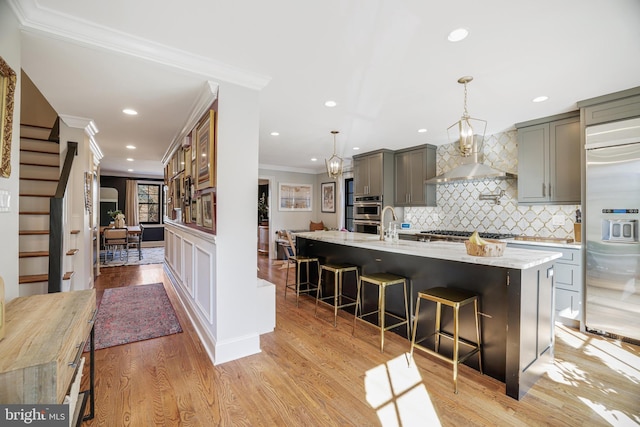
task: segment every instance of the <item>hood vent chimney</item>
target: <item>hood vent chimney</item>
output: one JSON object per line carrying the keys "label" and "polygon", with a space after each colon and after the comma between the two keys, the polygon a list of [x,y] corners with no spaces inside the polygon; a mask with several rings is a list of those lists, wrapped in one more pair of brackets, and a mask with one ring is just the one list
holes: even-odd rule
{"label": "hood vent chimney", "polygon": [[478,135],[474,135],[472,149],[468,154],[462,153],[461,164],[453,169],[435,177],[425,181],[428,184],[442,184],[460,181],[471,181],[493,179],[501,179],[518,178],[515,174],[499,170],[484,164],[483,165],[482,142],[482,137]]}

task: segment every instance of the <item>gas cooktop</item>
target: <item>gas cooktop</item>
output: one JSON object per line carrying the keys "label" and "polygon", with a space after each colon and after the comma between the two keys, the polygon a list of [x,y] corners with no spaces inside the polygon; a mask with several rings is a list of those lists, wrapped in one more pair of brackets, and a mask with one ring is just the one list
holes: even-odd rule
{"label": "gas cooktop", "polygon": [[[421,234],[435,239],[458,240],[466,240],[471,236],[473,232],[466,231],[446,230],[430,230],[426,231],[420,231]],[[483,232],[479,232],[479,237],[487,239],[508,239],[513,238],[517,235],[514,234],[498,233]]]}

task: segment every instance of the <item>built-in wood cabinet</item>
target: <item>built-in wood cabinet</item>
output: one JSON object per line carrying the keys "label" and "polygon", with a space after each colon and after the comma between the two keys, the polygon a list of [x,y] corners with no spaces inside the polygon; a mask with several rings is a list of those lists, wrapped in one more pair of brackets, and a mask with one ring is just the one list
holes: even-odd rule
{"label": "built-in wood cabinet", "polygon": [[516,124],[518,131],[518,202],[526,204],[543,203],[564,203],[579,204],[581,200],[581,173],[580,120],[577,112],[528,122]]}
{"label": "built-in wood cabinet", "polygon": [[381,150],[373,152],[359,155],[353,157],[354,185],[354,196],[383,196],[387,200],[392,200],[393,186],[393,152],[389,150]]}
{"label": "built-in wood cabinet", "polygon": [[436,146],[424,145],[419,147],[415,147],[395,152],[395,179],[394,206],[436,206],[436,186],[432,184],[426,185],[424,181],[435,176],[436,172]]}

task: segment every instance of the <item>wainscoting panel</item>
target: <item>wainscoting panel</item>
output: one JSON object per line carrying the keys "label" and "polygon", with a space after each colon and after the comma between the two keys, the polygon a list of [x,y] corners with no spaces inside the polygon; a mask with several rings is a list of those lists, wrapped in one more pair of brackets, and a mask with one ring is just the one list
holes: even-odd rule
{"label": "wainscoting panel", "polygon": [[182,242],[183,240],[181,235],[175,234],[174,238],[173,253],[173,258],[174,262],[173,266],[176,273],[179,279],[182,280]]}
{"label": "wainscoting panel", "polygon": [[196,282],[195,293],[196,297],[195,301],[202,314],[205,316],[209,323],[213,323],[213,315],[212,310],[213,306],[212,301],[212,281],[214,260],[211,253],[199,246],[196,246],[196,255],[195,259],[196,269]]}
{"label": "wainscoting panel", "polygon": [[183,240],[183,258],[184,262],[183,267],[183,276],[181,284],[191,297],[195,296],[194,295],[193,283],[194,271],[194,244],[190,241],[185,238]]}

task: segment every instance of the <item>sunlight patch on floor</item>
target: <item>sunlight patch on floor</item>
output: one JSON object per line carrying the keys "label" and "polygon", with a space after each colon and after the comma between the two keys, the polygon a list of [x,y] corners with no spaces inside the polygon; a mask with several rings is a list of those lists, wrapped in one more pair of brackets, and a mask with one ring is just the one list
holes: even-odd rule
{"label": "sunlight patch on floor", "polygon": [[587,354],[599,358],[608,365],[607,366],[625,376],[636,384],[640,384],[640,357],[622,348],[620,342],[612,342],[601,340],[591,340],[590,344],[585,352]]}
{"label": "sunlight patch on floor", "polygon": [[[640,384],[640,356],[630,345],[618,341],[585,334],[560,325],[556,329],[556,339],[584,353],[584,355],[602,362],[607,368],[623,377],[622,381],[628,381],[636,385]],[[615,409],[615,396],[620,392],[613,384],[609,385],[602,383],[598,378],[594,377],[573,362],[556,358],[547,373],[549,378],[558,383],[579,387],[587,386],[596,388],[607,398],[602,400],[594,401],[585,397],[581,397],[579,389],[576,390],[577,397],[582,403],[606,422],[613,426],[640,426],[640,414],[629,414]],[[611,402],[606,404],[602,401]]]}
{"label": "sunlight patch on floor", "polygon": [[607,409],[602,403],[590,401],[589,399],[578,397],[582,402],[590,408],[612,426],[619,427],[635,427],[640,426],[640,416],[635,416],[633,420],[632,418],[620,411]]}
{"label": "sunlight patch on floor", "polygon": [[560,339],[567,345],[575,349],[577,349],[583,346],[586,340],[584,335],[580,333],[576,333],[556,323],[555,333],[556,339]]}
{"label": "sunlight patch on floor", "polygon": [[375,409],[383,427],[425,425],[440,426],[440,422],[425,385],[414,362],[408,363],[409,355],[406,353],[393,359],[366,372],[364,382],[367,402]]}

